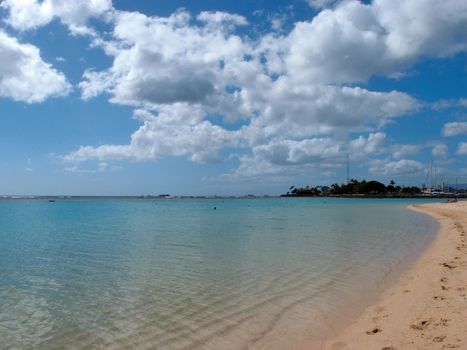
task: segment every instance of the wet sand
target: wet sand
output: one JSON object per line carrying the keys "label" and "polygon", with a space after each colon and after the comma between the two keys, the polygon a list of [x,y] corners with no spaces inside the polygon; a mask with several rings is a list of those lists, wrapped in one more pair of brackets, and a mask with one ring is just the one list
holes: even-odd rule
{"label": "wet sand", "polygon": [[363,350],[367,349],[378,350],[423,349],[467,349],[467,202],[427,204],[411,206],[410,209],[431,215],[439,221],[440,229],[434,241],[409,270],[403,274],[398,282],[383,293],[377,303],[366,309],[362,315],[333,339],[327,342],[322,348],[329,350]]}

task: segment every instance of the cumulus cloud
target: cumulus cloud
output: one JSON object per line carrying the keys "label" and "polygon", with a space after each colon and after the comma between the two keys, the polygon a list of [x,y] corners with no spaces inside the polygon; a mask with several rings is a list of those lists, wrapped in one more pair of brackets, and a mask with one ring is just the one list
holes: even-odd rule
{"label": "cumulus cloud", "polygon": [[344,140],[338,140],[328,137],[306,139],[298,141],[294,140],[272,140],[265,144],[252,147],[252,156],[242,156],[239,158],[240,164],[238,168],[228,176],[232,178],[245,177],[260,177],[264,175],[283,176],[301,173],[306,174],[312,171],[321,173],[325,173],[340,167],[346,161],[348,152],[352,161],[367,161],[371,155],[380,153],[384,150],[384,146],[386,137],[385,133],[370,133],[366,138],[362,135],[357,138],[346,141]]}
{"label": "cumulus cloud", "polygon": [[376,132],[378,133],[370,133],[367,138],[360,136],[356,139],[350,141],[349,146],[349,151],[352,155],[352,159],[358,159],[364,156],[372,154],[376,154],[381,153],[384,149],[384,145],[386,141],[386,133]]}
{"label": "cumulus cloud", "polygon": [[244,26],[248,24],[248,23],[245,17],[235,14],[231,14],[224,12],[220,11],[212,12],[206,11],[202,11],[196,18],[200,21],[206,23],[210,26],[214,26],[214,29],[223,30],[227,29],[229,31],[233,30],[239,26]]}
{"label": "cumulus cloud", "polygon": [[[372,91],[356,85],[375,75],[399,76],[421,57],[445,57],[467,50],[467,34],[465,27],[467,4],[461,1],[450,0],[439,2],[432,0],[375,0],[369,4],[358,1],[309,0],[311,6],[324,9],[311,20],[297,23],[289,34],[269,33],[255,40],[239,34],[238,27],[249,25],[244,17],[223,12],[203,12],[195,17],[182,9],[167,17],[148,16],[140,13],[113,10],[111,18],[113,29],[107,39],[95,38],[93,45],[102,48],[112,60],[111,66],[101,71],[86,71],[79,86],[84,100],[106,93],[112,103],[134,106],[137,110],[134,117],[143,123],[126,145],[83,146],[63,158],[68,161],[102,160],[135,160],[156,159],[166,155],[185,156],[197,162],[216,162],[220,149],[232,147],[250,147],[252,155],[241,156],[236,174],[255,174],[254,170],[277,174],[301,166],[332,168],[344,161],[346,152],[351,152],[354,158],[368,161],[374,154],[389,153],[395,160],[371,163],[373,171],[388,174],[419,171],[420,163],[404,158],[419,153],[421,145],[387,145],[386,135],[380,130],[387,124],[418,110],[422,104],[410,95],[399,91]],[[226,130],[225,123],[243,120],[236,130]],[[351,135],[368,134],[347,141]],[[443,150],[440,146],[436,151],[440,155]]]}
{"label": "cumulus cloud", "polygon": [[107,91],[111,96],[111,101],[119,104],[140,105],[148,104],[152,105],[169,104],[180,102],[197,103],[208,103],[209,97],[222,96],[228,84],[235,84],[235,72],[235,66],[248,52],[248,48],[238,36],[230,33],[236,26],[246,24],[244,17],[217,12],[213,13],[203,12],[197,17],[202,23],[198,25],[193,24],[191,15],[184,11],[179,11],[168,17],[149,17],[143,14],[130,12],[120,12],[115,15],[114,43],[100,43],[114,59],[113,67],[101,72],[86,72],[80,86],[85,100]]}
{"label": "cumulus cloud", "polygon": [[396,161],[376,160],[372,160],[370,163],[369,172],[374,174],[389,175],[398,175],[411,174],[418,173],[424,170],[423,164],[414,160],[402,159]]}
{"label": "cumulus cloud", "polygon": [[71,1],[63,0],[3,0],[0,6],[8,10],[8,15],[6,22],[16,29],[23,30],[33,29],[47,24],[55,18],[59,18],[62,23],[68,26],[71,32],[78,34],[90,33],[86,25],[89,18],[93,17],[97,17],[112,9],[112,4],[111,0],[75,0]]}
{"label": "cumulus cloud", "polygon": [[467,122],[450,122],[443,125],[442,132],[443,136],[454,136],[458,135],[467,134]]}
{"label": "cumulus cloud", "polygon": [[337,2],[337,0],[308,0],[309,5],[315,9],[323,9],[331,6]]}
{"label": "cumulus cloud", "polygon": [[433,56],[438,57],[451,55],[467,49],[467,32],[465,28],[467,5],[466,1],[450,0],[441,2],[430,0],[375,0],[370,4],[365,4],[359,1],[346,1],[332,9],[324,10],[310,21],[296,23],[295,28],[283,42],[282,52],[284,52],[287,69],[294,75],[313,82],[332,82],[339,83],[365,81],[374,74],[392,75],[399,72],[422,56]]}
{"label": "cumulus cloud", "polygon": [[368,155],[379,153],[384,145],[386,137],[384,133],[370,133],[367,138],[360,136],[347,142],[345,141],[338,142],[332,138],[316,138],[306,139],[298,141],[294,140],[273,140],[266,144],[253,147],[253,151],[254,157],[279,165],[296,164],[312,164],[329,167],[340,163],[346,159],[347,153],[350,153],[353,159],[360,159]]}
{"label": "cumulus cloud", "polygon": [[295,84],[293,80],[284,77],[269,84],[263,84],[262,89],[253,89],[244,91],[241,95],[247,105],[253,110],[260,111],[260,115],[252,120],[251,129],[262,132],[266,137],[273,136],[278,134],[299,137],[337,132],[359,131],[365,128],[382,126],[395,117],[410,113],[418,108],[418,102],[406,94],[394,91],[386,93],[369,91],[358,87],[345,87],[318,85]]}
{"label": "cumulus cloud", "polygon": [[441,99],[431,104],[431,107],[435,110],[440,110],[448,108],[460,108],[467,107],[467,98],[461,98],[457,99]]}
{"label": "cumulus cloud", "polygon": [[416,155],[421,149],[422,147],[421,145],[409,144],[396,144],[392,146],[392,156],[397,159],[403,158],[403,157]]}
{"label": "cumulus cloud", "polygon": [[467,155],[467,142],[460,142],[458,146],[457,153],[461,155]]}
{"label": "cumulus cloud", "polygon": [[173,108],[159,111],[158,115],[153,115],[139,111],[136,116],[144,123],[131,137],[131,142],[127,145],[104,145],[96,147],[82,146],[77,150],[63,157],[64,162],[80,162],[90,160],[108,161],[113,160],[148,160],[160,158],[167,155],[178,156],[189,156],[192,161],[203,163],[210,163],[218,161],[218,153],[221,149],[237,146],[239,141],[238,132],[231,132],[202,119],[202,110],[192,110],[187,104],[180,104]]}
{"label": "cumulus cloud", "polygon": [[[154,106],[183,102],[203,105],[210,111],[228,116],[247,117],[254,119],[254,128],[263,123],[269,124],[282,119],[284,125],[292,125],[288,119],[300,125],[299,130],[308,134],[312,128],[316,132],[332,129],[336,124],[351,129],[365,125],[383,124],[392,117],[405,114],[417,108],[417,101],[406,94],[395,91],[386,93],[369,91],[361,88],[324,85],[295,79],[286,72],[276,81],[267,74],[267,68],[260,60],[268,49],[263,40],[257,47],[248,41],[232,33],[233,28],[225,24],[242,25],[246,23],[242,17],[220,13],[203,13],[197,18],[216,25],[194,25],[188,13],[180,11],[168,17],[150,17],[137,13],[120,12],[115,17],[114,42],[100,43],[114,59],[112,67],[101,72],[87,71],[80,85],[83,98],[88,99],[104,92],[110,93],[112,102],[139,106]],[[276,130],[283,125],[275,125]],[[272,47],[278,42],[273,40]]]}
{"label": "cumulus cloud", "polygon": [[20,43],[14,38],[9,36],[4,32],[0,30],[0,96],[10,98],[14,100],[29,103],[41,102],[50,97],[67,95],[70,92],[71,88],[64,75],[56,70],[49,64],[42,60],[39,49],[33,45]]}
{"label": "cumulus cloud", "polygon": [[436,157],[446,157],[448,154],[448,148],[446,144],[438,144],[434,146],[432,150],[432,155]]}
{"label": "cumulus cloud", "polygon": [[318,163],[325,162],[333,159],[339,156],[342,157],[342,152],[339,145],[329,138],[316,138],[298,141],[288,140],[284,140],[276,142],[271,142],[268,144],[255,147],[253,149],[255,156],[259,157],[271,163],[280,165],[295,164]]}

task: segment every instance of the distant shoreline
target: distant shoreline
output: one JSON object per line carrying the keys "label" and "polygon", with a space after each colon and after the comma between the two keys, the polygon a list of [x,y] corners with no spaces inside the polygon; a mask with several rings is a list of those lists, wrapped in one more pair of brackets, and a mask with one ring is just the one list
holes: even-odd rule
{"label": "distant shoreline", "polygon": [[427,194],[411,194],[413,195],[407,194],[347,194],[331,195],[333,194],[325,195],[316,195],[310,196],[312,195],[292,194],[284,194],[279,197],[288,197],[301,198],[308,197],[313,198],[311,197],[324,198],[401,198],[408,199],[431,198],[467,198],[467,194],[462,194],[460,195],[454,194],[426,195]]}
{"label": "distant shoreline", "polygon": [[51,200],[89,200],[129,200],[127,199],[136,200],[159,200],[182,199],[244,199],[253,198],[257,199],[268,198],[279,198],[280,196],[267,195],[261,196],[250,195],[236,196],[222,196],[214,195],[198,196],[182,195],[178,196],[164,195],[150,195],[128,196],[117,195],[113,196],[95,196],[89,195],[79,196],[47,195],[33,196],[35,195],[0,195],[0,200]]}
{"label": "distant shoreline", "polygon": [[149,200],[192,199],[221,199],[257,199],[280,198],[353,198],[357,199],[361,198],[386,199],[443,199],[452,198],[465,199],[467,198],[467,194],[456,195],[452,194],[434,195],[393,195],[371,194],[359,194],[319,195],[309,196],[311,195],[283,194],[281,195],[252,195],[230,196],[208,195],[202,196],[180,195],[153,195],[123,196],[119,195],[113,196],[95,196],[91,195],[77,196],[73,195],[69,196],[57,195],[1,195],[0,200],[72,200]]}

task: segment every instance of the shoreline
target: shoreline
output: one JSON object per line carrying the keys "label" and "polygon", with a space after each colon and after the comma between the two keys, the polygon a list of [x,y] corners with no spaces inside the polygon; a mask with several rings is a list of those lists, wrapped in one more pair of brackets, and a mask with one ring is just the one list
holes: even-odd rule
{"label": "shoreline", "polygon": [[362,314],[336,336],[326,342],[321,348],[327,350],[357,350],[374,349],[389,350],[412,349],[467,349],[467,324],[465,320],[467,316],[467,247],[466,239],[467,231],[467,202],[435,203],[408,206],[410,209],[432,216],[439,222],[440,227],[433,241],[427,248],[401,276],[398,281],[383,292],[374,304],[366,308]]}

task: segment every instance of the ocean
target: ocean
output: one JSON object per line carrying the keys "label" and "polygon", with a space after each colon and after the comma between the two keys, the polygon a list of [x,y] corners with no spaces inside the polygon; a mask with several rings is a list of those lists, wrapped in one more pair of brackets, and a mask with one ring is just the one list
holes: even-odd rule
{"label": "ocean", "polygon": [[421,200],[306,198],[248,198],[244,199],[61,200],[52,203],[42,200],[0,200],[0,349],[271,349],[295,342],[319,343],[357,314],[400,274],[434,238],[438,225],[432,218],[406,209],[407,205]]}

